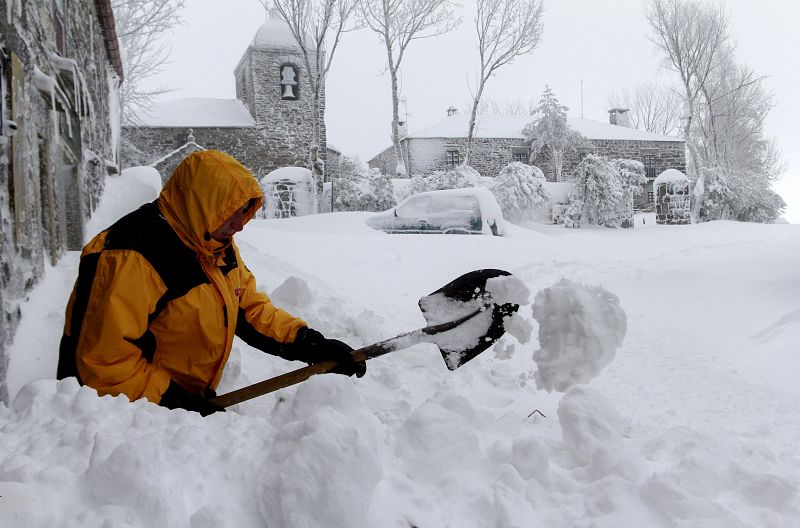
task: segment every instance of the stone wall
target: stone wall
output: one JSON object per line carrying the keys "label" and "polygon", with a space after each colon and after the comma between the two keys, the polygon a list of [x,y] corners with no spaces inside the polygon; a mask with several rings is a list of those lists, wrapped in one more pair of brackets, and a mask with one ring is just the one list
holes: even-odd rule
{"label": "stone wall", "polygon": [[[617,158],[633,159],[645,163],[645,156],[652,156],[652,171],[644,190],[636,199],[635,205],[636,209],[651,209],[654,204],[649,193],[653,192],[652,182],[657,175],[667,169],[672,168],[685,172],[685,151],[683,142],[636,141],[624,140],[592,140],[593,147],[568,155],[562,168],[562,178],[568,180],[582,158],[582,153],[592,153],[612,159]],[[446,151],[451,150],[458,150],[462,160],[467,138],[407,138],[402,141],[409,158],[409,175],[420,174],[429,174],[435,170],[447,169]],[[503,167],[511,162],[515,152],[528,152],[527,146],[523,138],[476,138],[473,143],[473,151],[470,165],[483,176],[495,177]],[[396,160],[391,146],[371,159],[367,164],[372,168],[377,168],[384,173],[393,170]],[[534,158],[532,164],[542,169],[549,182],[554,180],[555,172],[551,162],[543,154]]]}
{"label": "stone wall", "polygon": [[[449,168],[447,157],[447,151],[459,151],[459,160],[463,161],[466,144],[466,138],[408,138],[403,140],[403,145],[408,159],[409,175],[422,174],[429,174],[436,170],[445,170]],[[512,162],[514,151],[528,151],[523,138],[475,138],[473,142],[472,159],[470,165],[474,168],[483,176],[496,177],[502,168]],[[370,168],[377,168],[385,174],[395,168],[395,156],[391,146],[367,162]]]}
{"label": "stone wall", "polygon": [[[277,142],[271,141],[263,136],[260,129],[253,127],[208,127],[187,129],[182,127],[123,127],[122,134],[123,142],[129,144],[128,148],[123,149],[122,167],[128,167],[142,165],[150,165],[159,162],[156,166],[165,182],[183,158],[196,149],[183,148],[187,143],[190,135],[199,147],[226,152],[238,160],[259,179],[276,168],[290,166],[300,166],[308,168],[308,153],[281,149]],[[338,155],[334,151],[322,152],[320,157],[326,161],[326,176],[335,177],[338,173]]]}
{"label": "stone wall", "polygon": [[[20,305],[43,274],[46,261],[54,265],[66,250],[79,250],[84,243],[83,226],[99,200],[107,173],[105,167],[116,165],[118,129],[113,128],[118,116],[116,85],[118,64],[110,62],[103,29],[98,18],[96,0],[73,0],[66,11],[56,12],[51,2],[13,2],[1,9],[11,17],[0,17],[2,76],[2,123],[14,120],[19,130],[11,138],[0,133],[0,269],[0,401],[7,401],[6,376],[7,350],[21,317]],[[64,96],[51,97],[47,86],[55,82]],[[56,42],[57,26],[63,29],[64,40]]]}

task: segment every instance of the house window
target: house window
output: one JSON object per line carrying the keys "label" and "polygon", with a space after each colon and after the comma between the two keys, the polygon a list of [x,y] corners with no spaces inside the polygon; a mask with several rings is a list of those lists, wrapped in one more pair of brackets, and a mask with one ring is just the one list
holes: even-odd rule
{"label": "house window", "polygon": [[579,163],[583,161],[588,155],[590,153],[588,148],[578,148],[578,161]]}
{"label": "house window", "polygon": [[656,179],[656,159],[655,155],[648,154],[643,156],[643,161],[645,172],[646,177],[650,179]]}
{"label": "house window", "polygon": [[527,149],[519,148],[512,148],[512,161],[514,162],[529,163],[529,153]]}
{"label": "house window", "polygon": [[448,167],[457,167],[460,163],[460,152],[457,150],[447,150],[445,154],[445,165]]}

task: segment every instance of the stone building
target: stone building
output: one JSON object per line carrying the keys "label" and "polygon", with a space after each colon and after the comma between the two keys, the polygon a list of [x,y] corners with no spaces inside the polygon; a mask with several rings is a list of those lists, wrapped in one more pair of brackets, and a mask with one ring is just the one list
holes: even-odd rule
{"label": "stone building", "polygon": [[[194,143],[195,147],[225,151],[240,160],[259,179],[277,167],[292,166],[309,167],[309,153],[312,142],[312,93],[309,78],[314,72],[307,72],[302,51],[285,22],[273,10],[268,21],[260,27],[234,70],[236,99],[183,99],[162,103],[137,117],[136,123],[123,124],[124,165],[154,165],[166,179],[173,169],[191,150],[188,143]],[[320,157],[326,162],[327,175],[334,175],[338,166],[339,151],[328,147],[323,118]],[[325,94],[323,86],[321,97],[321,109],[324,116]]]}
{"label": "stone building", "polygon": [[[636,205],[640,208],[652,207],[654,197],[652,183],[656,176],[667,169],[685,170],[685,147],[682,139],[633,129],[625,125],[625,120],[620,118],[620,108],[610,113],[612,124],[581,118],[568,118],[568,125],[591,141],[591,147],[584,148],[566,158],[562,168],[562,177],[567,180],[583,157],[590,153],[612,158],[623,158],[642,161],[649,182]],[[521,130],[531,121],[531,116],[507,116],[488,115],[479,116],[474,137],[470,164],[483,176],[496,176],[504,166],[514,161],[533,164],[541,168],[549,180],[553,182],[555,171],[550,162],[538,157],[530,161],[531,152]],[[421,131],[405,135],[401,142],[409,174],[429,174],[436,170],[445,170],[461,164],[466,144],[469,116],[459,114],[451,107],[445,119]],[[368,161],[369,168],[378,168],[384,173],[394,171],[394,151],[391,146]]]}
{"label": "stone building", "polygon": [[99,200],[107,173],[115,173],[118,167],[119,119],[118,88],[123,75],[110,0],[50,0],[28,1],[0,0],[0,194],[0,382],[0,400],[7,400],[6,376],[7,348],[21,318],[20,304],[43,274],[46,263],[54,264],[68,250],[80,250],[84,242],[83,226]]}

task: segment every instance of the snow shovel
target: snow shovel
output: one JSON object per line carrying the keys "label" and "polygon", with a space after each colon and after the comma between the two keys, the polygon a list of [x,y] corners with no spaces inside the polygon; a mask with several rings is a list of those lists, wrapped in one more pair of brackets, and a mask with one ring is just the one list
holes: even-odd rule
{"label": "snow shovel", "polygon": [[[453,371],[468,362],[490,346],[505,333],[504,318],[518,310],[519,305],[510,303],[497,305],[486,290],[487,279],[512,275],[505,271],[494,269],[479,269],[461,276],[434,292],[420,299],[419,304],[428,326],[353,351],[352,356],[358,362],[364,361],[421,343],[432,343],[438,346],[448,368]],[[327,360],[212,398],[212,402],[222,407],[228,407],[248,400],[304,381],[314,375],[329,372],[339,366],[339,361]]]}

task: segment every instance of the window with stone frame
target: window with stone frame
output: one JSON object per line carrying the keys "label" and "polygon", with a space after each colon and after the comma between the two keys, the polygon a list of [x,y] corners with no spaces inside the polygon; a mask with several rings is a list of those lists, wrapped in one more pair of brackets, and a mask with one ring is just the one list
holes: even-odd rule
{"label": "window with stone frame", "polygon": [[520,162],[525,164],[529,164],[529,151],[527,148],[519,147],[512,147],[512,162]]}
{"label": "window with stone frame", "polygon": [[655,154],[643,154],[643,163],[646,177],[649,179],[656,179],[656,158]]}
{"label": "window with stone frame", "polygon": [[67,0],[52,0],[52,11],[55,34],[56,48],[57,53],[62,56],[67,56],[66,36],[67,32],[65,13],[67,10]]}
{"label": "window with stone frame", "polygon": [[448,167],[457,167],[460,163],[460,151],[456,149],[448,149],[445,153],[445,165]]}

